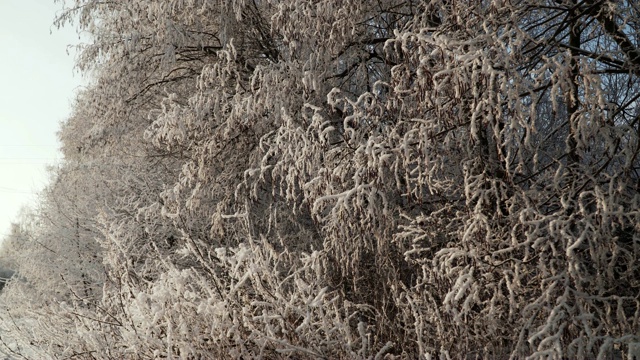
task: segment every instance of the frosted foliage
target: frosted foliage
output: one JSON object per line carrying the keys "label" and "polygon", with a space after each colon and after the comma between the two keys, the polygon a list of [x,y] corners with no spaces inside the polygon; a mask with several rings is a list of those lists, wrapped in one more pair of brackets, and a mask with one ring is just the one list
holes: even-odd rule
{"label": "frosted foliage", "polygon": [[59,131],[65,158],[36,209],[15,228],[4,251],[16,255],[18,273],[1,294],[3,351],[29,358],[333,359],[580,358],[632,358],[639,356],[640,290],[640,82],[640,8],[632,2],[558,1],[359,1],[245,0],[95,1],[65,1],[58,25],[77,19],[78,28],[91,36],[78,59],[78,67],[90,75],[92,84],[78,95],[72,114]]}
{"label": "frosted foliage", "polygon": [[345,302],[340,296],[316,284],[322,253],[294,255],[286,252],[276,252],[265,242],[252,243],[234,248],[216,248],[208,255],[217,260],[215,269],[186,269],[168,268],[159,274],[158,280],[148,286],[113,290],[112,299],[114,308],[120,302],[128,305],[121,314],[123,325],[118,331],[121,341],[131,345],[130,351],[138,356],[165,357],[171,354],[185,358],[216,358],[220,357],[239,358],[247,354],[269,358],[298,353],[311,358],[330,357],[347,354],[353,357],[363,357],[371,352],[366,325],[362,324],[363,332],[354,331],[349,324],[357,321],[360,314],[370,312],[367,308]]}

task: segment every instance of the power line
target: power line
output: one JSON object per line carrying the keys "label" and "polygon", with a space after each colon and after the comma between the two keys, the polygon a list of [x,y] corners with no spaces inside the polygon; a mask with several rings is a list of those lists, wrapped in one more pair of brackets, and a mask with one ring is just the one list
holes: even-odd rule
{"label": "power line", "polygon": [[0,164],[6,165],[25,164],[35,164],[33,165],[41,164],[45,164],[54,163],[61,160],[59,158],[37,157],[0,157]]}
{"label": "power line", "polygon": [[37,193],[29,191],[27,191],[16,189],[8,188],[4,187],[0,187],[0,193],[11,194],[22,194],[33,195],[37,195]]}
{"label": "power line", "polygon": [[55,148],[59,147],[59,145],[55,145],[39,144],[0,144],[0,147],[57,147]]}

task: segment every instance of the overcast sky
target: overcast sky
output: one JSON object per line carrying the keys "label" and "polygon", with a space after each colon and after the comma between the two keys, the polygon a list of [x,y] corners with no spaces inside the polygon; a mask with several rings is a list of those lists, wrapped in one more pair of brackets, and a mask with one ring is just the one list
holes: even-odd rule
{"label": "overcast sky", "polygon": [[67,54],[67,45],[79,42],[74,28],[58,30],[52,26],[53,19],[60,6],[51,0],[0,0],[0,236],[4,237],[22,206],[33,203],[36,194],[47,182],[46,165],[50,165],[60,158],[56,133],[60,123],[70,113],[70,104],[74,94],[81,82],[81,77],[73,72],[74,56]]}

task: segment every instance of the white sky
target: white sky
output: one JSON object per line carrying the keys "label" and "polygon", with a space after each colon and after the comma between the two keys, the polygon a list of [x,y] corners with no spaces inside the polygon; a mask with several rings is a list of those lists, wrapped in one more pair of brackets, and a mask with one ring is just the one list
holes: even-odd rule
{"label": "white sky", "polygon": [[74,56],[67,54],[67,45],[79,42],[75,30],[69,27],[59,30],[52,26],[53,20],[61,5],[49,0],[0,0],[0,242],[9,230],[11,222],[15,220],[23,205],[34,204],[35,193],[47,183],[46,165],[51,165],[60,158],[56,133],[60,123],[69,115],[71,101],[81,82],[81,76],[73,73]]}

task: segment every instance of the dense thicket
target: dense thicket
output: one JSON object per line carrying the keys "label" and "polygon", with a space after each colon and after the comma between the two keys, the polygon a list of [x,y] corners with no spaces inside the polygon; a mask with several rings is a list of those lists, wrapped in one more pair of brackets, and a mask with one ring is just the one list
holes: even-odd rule
{"label": "dense thicket", "polygon": [[6,351],[34,358],[377,358],[607,358],[618,351],[640,356],[640,81],[640,8],[635,2],[580,0],[463,1],[149,0],[122,1],[66,0],[58,24],[77,19],[79,29],[91,38],[78,59],[78,67],[90,75],[91,84],[79,94],[72,114],[59,131],[66,160],[56,169],[39,205],[4,243],[19,271],[2,293],[2,340]]}

